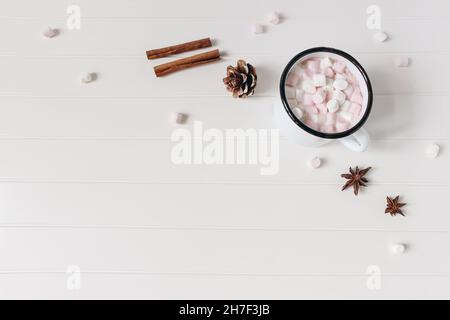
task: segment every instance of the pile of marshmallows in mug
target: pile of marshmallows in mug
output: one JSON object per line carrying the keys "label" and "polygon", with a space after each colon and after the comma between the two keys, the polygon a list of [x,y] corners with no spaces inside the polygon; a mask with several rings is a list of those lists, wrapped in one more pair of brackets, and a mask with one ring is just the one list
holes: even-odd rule
{"label": "pile of marshmallows in mug", "polygon": [[290,108],[297,118],[313,130],[329,134],[346,131],[358,123],[362,116],[362,107],[363,99],[358,81],[345,64],[328,57],[320,58],[313,57],[297,63],[290,71],[287,78],[285,91]]}

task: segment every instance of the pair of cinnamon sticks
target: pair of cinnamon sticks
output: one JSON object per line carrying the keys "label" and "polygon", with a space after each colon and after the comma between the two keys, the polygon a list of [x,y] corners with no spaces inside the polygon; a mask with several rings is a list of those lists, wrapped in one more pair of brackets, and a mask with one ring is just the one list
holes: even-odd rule
{"label": "pair of cinnamon sticks", "polygon": [[[201,65],[216,61],[220,59],[220,53],[218,49],[195,55],[185,58],[180,59],[167,63],[155,66],[154,70],[156,77],[161,77],[170,74],[174,72]],[[181,53],[204,48],[211,47],[212,43],[210,38],[206,38],[197,40],[172,46],[150,50],[146,52],[148,60],[151,60],[169,56],[175,54]]]}

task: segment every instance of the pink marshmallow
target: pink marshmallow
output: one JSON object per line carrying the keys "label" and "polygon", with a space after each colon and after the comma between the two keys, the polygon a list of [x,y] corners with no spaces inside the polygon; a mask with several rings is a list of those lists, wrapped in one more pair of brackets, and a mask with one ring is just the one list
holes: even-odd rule
{"label": "pink marshmallow", "polygon": [[296,87],[300,80],[300,77],[296,74],[292,72],[290,72],[286,80],[286,84],[289,86]]}
{"label": "pink marshmallow", "polygon": [[347,99],[350,100],[354,90],[354,87],[350,85],[344,90],[344,93]]}
{"label": "pink marshmallow", "polygon": [[359,90],[355,90],[352,95],[350,99],[353,102],[358,104],[362,104],[363,102],[363,98]]}
{"label": "pink marshmallow", "polygon": [[336,114],[334,113],[327,113],[326,116],[326,125],[334,125],[336,122]]}
{"label": "pink marshmallow", "polygon": [[310,119],[307,119],[305,122],[306,125],[312,129],[316,131],[319,131],[319,125]]}
{"label": "pink marshmallow", "polygon": [[313,74],[316,73],[320,73],[320,61],[311,59],[307,61],[307,69],[311,71]]}
{"label": "pink marshmallow", "polygon": [[319,114],[319,110],[314,106],[309,106],[305,107],[305,112],[307,112],[309,114]]}
{"label": "pink marshmallow", "polygon": [[336,71],[338,73],[343,73],[346,67],[345,64],[344,64],[340,62],[336,62],[333,66],[334,71]]}
{"label": "pink marshmallow", "polygon": [[303,96],[303,105],[307,106],[311,106],[315,103],[313,103],[312,95],[310,94],[306,94],[306,92]]}
{"label": "pink marshmallow", "polygon": [[350,126],[348,123],[339,119],[338,119],[336,123],[336,129],[338,132],[342,132],[348,130]]}
{"label": "pink marshmallow", "polygon": [[352,103],[351,107],[350,107],[349,111],[355,115],[355,116],[359,116],[360,113],[362,109],[362,106],[361,105],[356,103]]}
{"label": "pink marshmallow", "polygon": [[321,131],[327,133],[335,133],[336,131],[334,127],[334,125],[326,125],[321,127]]}
{"label": "pink marshmallow", "polygon": [[323,103],[321,104],[316,105],[317,108],[321,114],[327,114],[327,109],[326,104]]}
{"label": "pink marshmallow", "polygon": [[325,73],[326,77],[332,78],[336,75],[335,74],[332,68],[327,68],[324,73]]}

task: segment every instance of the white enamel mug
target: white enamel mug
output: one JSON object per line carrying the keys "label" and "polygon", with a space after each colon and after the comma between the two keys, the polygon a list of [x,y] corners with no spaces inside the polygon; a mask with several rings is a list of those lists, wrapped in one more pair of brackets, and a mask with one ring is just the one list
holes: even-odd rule
{"label": "white enamel mug", "polygon": [[[305,146],[316,147],[322,146],[332,141],[337,140],[349,149],[356,152],[362,152],[366,150],[370,141],[369,135],[363,127],[369,116],[372,107],[373,97],[373,93],[371,84],[366,72],[356,59],[343,51],[332,48],[319,47],[306,50],[296,55],[287,65],[282,74],[280,82],[280,100],[274,107],[274,113],[275,119],[282,134],[291,140],[297,143]],[[291,69],[298,63],[314,57],[329,57],[345,64],[349,70],[353,73],[359,84],[363,98],[362,111],[362,115],[359,121],[352,127],[346,131],[335,133],[325,133],[314,130],[302,122],[295,116],[290,107],[285,92],[286,80]]]}

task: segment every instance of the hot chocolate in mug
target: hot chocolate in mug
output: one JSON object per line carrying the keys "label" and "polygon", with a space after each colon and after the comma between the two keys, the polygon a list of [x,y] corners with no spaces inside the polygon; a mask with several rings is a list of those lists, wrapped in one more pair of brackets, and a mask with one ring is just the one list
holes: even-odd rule
{"label": "hot chocolate in mug", "polygon": [[366,130],[362,128],[369,116],[372,107],[373,97],[372,87],[368,75],[356,59],[341,50],[324,47],[319,47],[306,50],[296,55],[287,65],[282,74],[280,82],[280,100],[274,107],[275,119],[282,134],[295,142],[305,146],[318,147],[335,140],[339,141],[350,150],[361,152],[367,149],[370,139]]}

